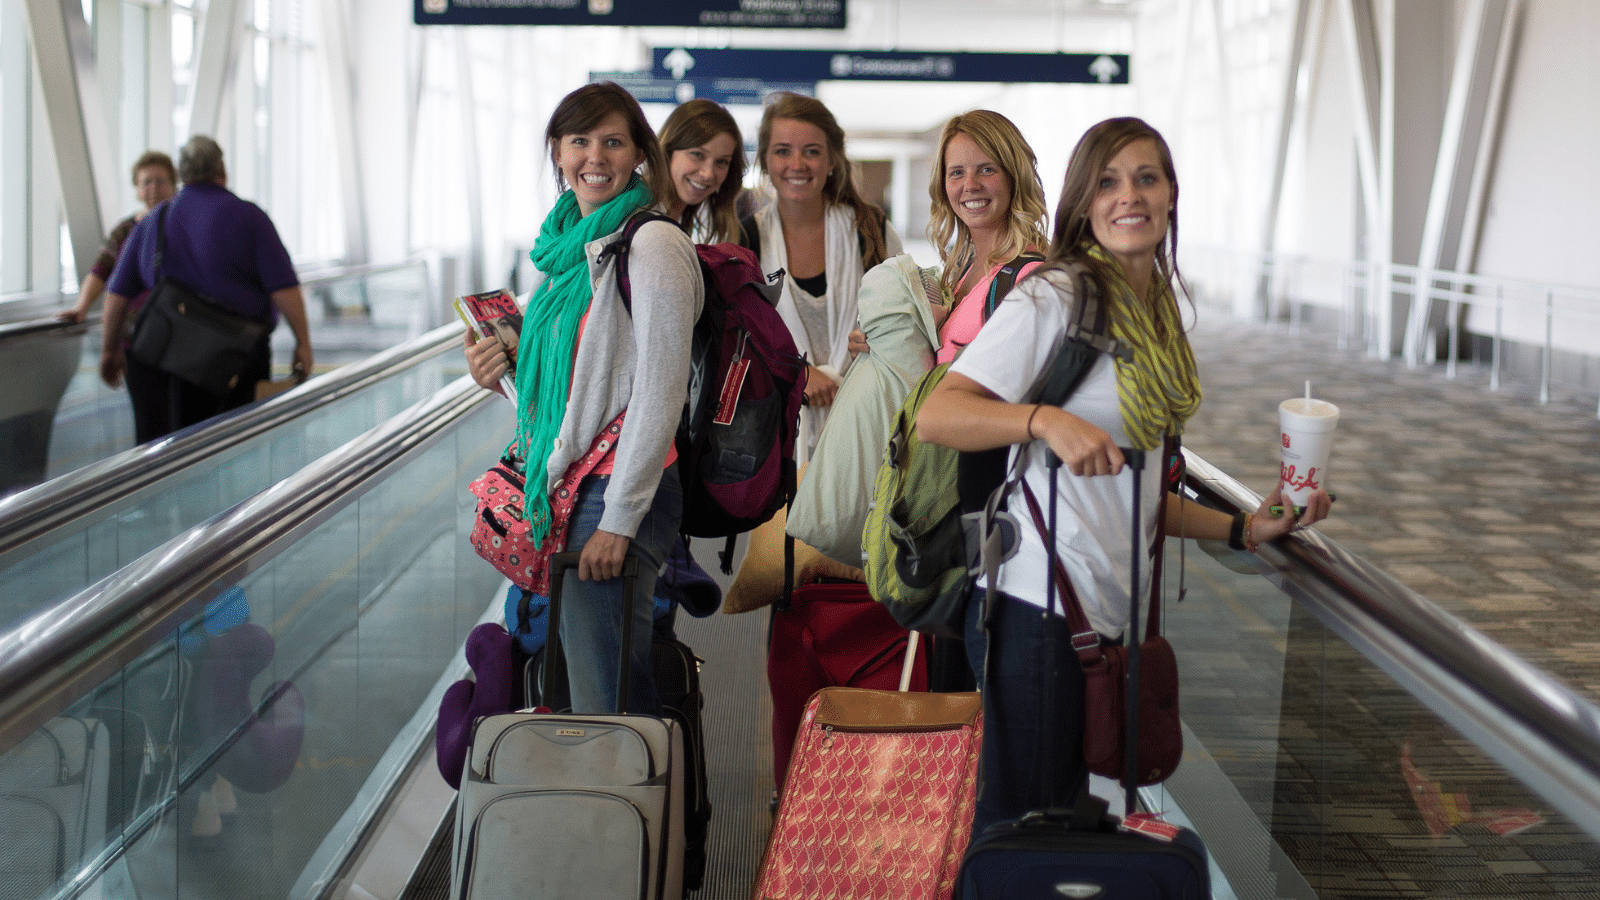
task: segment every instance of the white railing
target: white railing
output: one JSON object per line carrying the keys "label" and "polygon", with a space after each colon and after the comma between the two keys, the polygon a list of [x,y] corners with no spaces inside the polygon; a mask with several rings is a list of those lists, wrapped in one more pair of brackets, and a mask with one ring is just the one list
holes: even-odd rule
{"label": "white railing", "polygon": [[1305,309],[1318,306],[1338,312],[1338,345],[1343,349],[1359,343],[1372,358],[1402,357],[1412,367],[1435,361],[1436,304],[1442,304],[1448,344],[1444,357],[1446,378],[1456,378],[1464,332],[1490,338],[1489,388],[1500,390],[1508,343],[1539,348],[1540,358],[1538,385],[1541,404],[1549,403],[1556,351],[1584,358],[1588,364],[1600,366],[1600,289],[1493,277],[1404,265],[1202,246],[1183,248],[1180,265],[1198,303],[1220,307],[1241,318],[1303,326]]}

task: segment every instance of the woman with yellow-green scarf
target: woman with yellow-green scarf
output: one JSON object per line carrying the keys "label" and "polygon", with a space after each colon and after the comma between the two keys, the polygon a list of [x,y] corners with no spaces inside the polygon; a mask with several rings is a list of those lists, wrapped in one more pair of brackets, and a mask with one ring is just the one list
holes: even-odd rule
{"label": "woman with yellow-green scarf", "polygon": [[[560,626],[575,713],[609,713],[615,709],[623,608],[633,620],[629,711],[659,714],[650,664],[654,575],[672,546],[683,510],[673,440],[688,391],[692,327],[700,312],[703,289],[696,252],[684,232],[668,220],[649,221],[636,230],[628,257],[631,311],[621,296],[615,255],[603,253],[633,216],[672,195],[665,159],[636,99],[614,83],[599,83],[577,89],[557,104],[546,135],[561,195],[544,222],[530,257],[544,278],[530,295],[515,357],[517,431],[513,450],[526,464],[525,517],[542,560],[559,551],[581,551],[579,566],[565,575]],[[511,364],[505,346],[496,338],[469,340],[468,365],[478,385],[495,390]],[[639,574],[632,598],[623,598],[622,565],[627,556],[637,557]],[[536,565],[535,593],[548,592],[548,573]]]}
{"label": "woman with yellow-green scarf", "polygon": [[[993,594],[986,636],[983,601],[969,604],[966,647],[984,692],[984,732],[975,831],[1051,803],[1070,808],[1088,780],[1082,753],[1084,678],[1073,658],[1070,630],[1059,613],[1045,626],[1048,537],[1032,524],[1021,486],[1045,503],[1052,477],[1041,441],[1064,463],[1055,475],[1059,515],[1054,537],[1058,556],[1091,625],[1104,642],[1125,640],[1131,596],[1147,597],[1146,587],[1129,585],[1132,477],[1119,446],[1157,452],[1168,436],[1177,436],[1201,403],[1201,388],[1175,296],[1178,186],[1170,151],[1161,135],[1139,118],[1115,118],[1096,124],[1081,138],[1069,164],[1058,206],[1050,259],[1009,294],[922,408],[917,425],[921,438],[968,452],[1015,444],[1030,448],[1020,484],[1007,502],[1021,524],[1018,552],[1001,566],[994,585],[980,583],[978,595]],[[1330,501],[1323,491],[1312,496],[1302,516],[1269,512],[1281,499],[1276,488],[1253,515],[1234,517],[1172,496],[1164,522],[1158,523],[1161,465],[1144,470],[1140,533],[1223,540],[1245,549],[1326,517]],[[1078,387],[1060,407],[1028,402],[1075,310],[1077,284],[1068,267],[1083,266],[1107,305],[1113,337],[1131,356],[1100,355]],[[1041,660],[1045,640],[1055,644],[1057,661],[1050,736],[1042,735]]]}

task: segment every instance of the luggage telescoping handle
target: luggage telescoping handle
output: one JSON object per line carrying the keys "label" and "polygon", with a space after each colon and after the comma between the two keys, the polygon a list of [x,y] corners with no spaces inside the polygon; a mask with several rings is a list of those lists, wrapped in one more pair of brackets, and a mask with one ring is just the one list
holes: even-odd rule
{"label": "luggage telescoping handle", "polygon": [[[1126,734],[1122,786],[1125,796],[1125,814],[1136,812],[1138,751],[1140,605],[1138,601],[1139,594],[1141,533],[1140,486],[1146,451],[1132,448],[1119,448],[1132,472],[1132,492],[1130,618],[1125,634],[1126,666]],[[1046,462],[1049,475],[1049,534],[1044,536],[1047,547],[1046,604],[1048,614],[1053,615],[1055,604],[1055,573],[1058,561],[1056,540],[1058,496],[1056,477],[1062,461],[1052,450],[1046,449]],[[1044,711],[1053,709],[1053,690],[1056,659],[1053,642],[1045,641],[1051,652],[1045,672],[1046,685]],[[1051,788],[1050,806],[1054,808],[1059,800]],[[1041,723],[1043,734],[1054,734],[1042,728],[1048,723]],[[1046,785],[1053,785],[1053,780],[1046,778]]]}
{"label": "luggage telescoping handle", "polygon": [[[581,552],[563,552],[552,555],[549,562],[550,588],[546,645],[546,661],[541,677],[540,696],[549,697],[551,672],[565,665],[560,638],[560,613],[562,588],[566,571],[578,565]],[[622,573],[621,637],[618,669],[617,714],[626,714],[631,684],[631,646],[633,623],[632,605],[638,568],[637,556],[629,555],[624,558]]]}

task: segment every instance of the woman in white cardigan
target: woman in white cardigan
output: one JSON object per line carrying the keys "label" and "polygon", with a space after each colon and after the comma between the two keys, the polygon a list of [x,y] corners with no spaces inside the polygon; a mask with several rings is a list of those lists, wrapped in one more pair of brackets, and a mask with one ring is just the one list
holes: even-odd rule
{"label": "woman in white cardigan", "polygon": [[741,243],[758,254],[764,271],[786,271],[778,307],[798,347],[810,363],[806,393],[807,408],[802,412],[797,461],[806,462],[849,362],[849,334],[857,328],[857,293],[864,271],[901,252],[901,240],[879,207],[864,199],[856,188],[845,152],[843,131],[827,107],[812,97],[778,92],[765,107],[758,134],[758,160],[770,182],[773,200],[767,207],[743,220]]}

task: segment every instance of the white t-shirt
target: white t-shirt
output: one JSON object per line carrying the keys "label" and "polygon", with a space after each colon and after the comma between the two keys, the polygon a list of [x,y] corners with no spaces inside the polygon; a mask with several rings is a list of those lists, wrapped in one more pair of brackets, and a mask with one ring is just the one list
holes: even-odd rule
{"label": "white t-shirt", "polygon": [[[1134,471],[1126,465],[1119,476],[1075,476],[1064,465],[1058,469],[1057,551],[1093,629],[1106,637],[1119,637],[1129,620],[1132,485]],[[1025,402],[1048,366],[1068,321],[1072,290],[1037,276],[1020,281],[951,368],[1009,402]],[[1043,609],[1048,566],[1045,538],[1035,526],[1019,484],[1007,499],[1009,509],[1021,525],[1018,553],[999,567],[997,589]],[[1120,447],[1130,446],[1119,407],[1115,365],[1110,355],[1101,355],[1063,408],[1108,432]],[[1151,453],[1140,473],[1142,536],[1147,547],[1154,537],[1161,484],[1159,453]],[[1029,451],[1024,477],[1037,499],[1046,523],[1049,519],[1049,480],[1044,443],[1036,440]],[[1150,565],[1141,559],[1139,597],[1147,596]]]}

